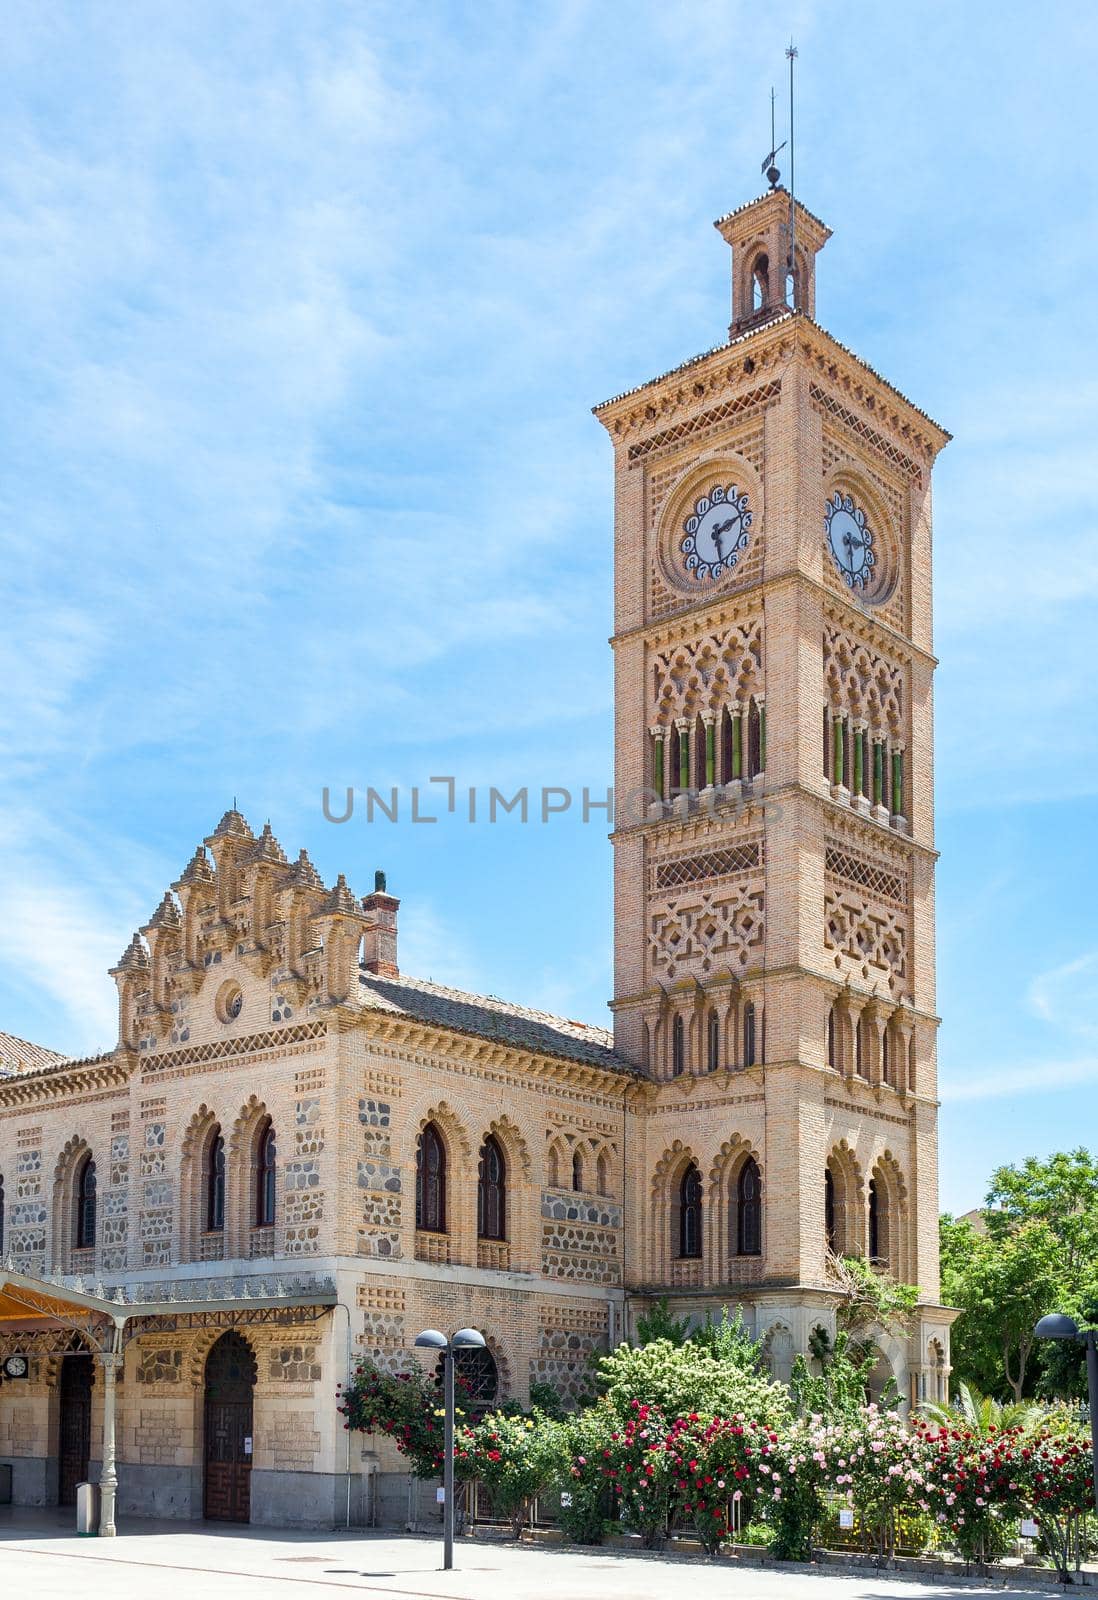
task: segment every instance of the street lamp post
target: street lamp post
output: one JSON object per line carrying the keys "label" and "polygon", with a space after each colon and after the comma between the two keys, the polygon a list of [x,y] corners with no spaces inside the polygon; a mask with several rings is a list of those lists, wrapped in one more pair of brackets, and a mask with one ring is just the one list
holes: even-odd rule
{"label": "street lamp post", "polygon": [[450,1339],[433,1329],[423,1330],[414,1341],[415,1347],[435,1350],[443,1355],[444,1406],[443,1509],[444,1570],[452,1569],[455,1512],[454,1501],[455,1369],[455,1353],[460,1350],[484,1348],[486,1341],[480,1332],[471,1328],[459,1329]]}
{"label": "street lamp post", "polygon": [[1092,1467],[1095,1506],[1098,1511],[1098,1329],[1081,1329],[1070,1316],[1056,1313],[1044,1316],[1036,1325],[1035,1335],[1040,1338],[1080,1342],[1085,1346],[1088,1383],[1088,1395],[1092,1448]]}

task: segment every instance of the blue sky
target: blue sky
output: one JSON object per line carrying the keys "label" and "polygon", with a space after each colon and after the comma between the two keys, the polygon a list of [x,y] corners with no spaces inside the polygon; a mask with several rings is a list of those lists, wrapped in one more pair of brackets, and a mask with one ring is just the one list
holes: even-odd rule
{"label": "blue sky", "polygon": [[609,989],[609,849],[602,824],[325,823],[320,793],[454,775],[463,786],[610,782],[610,450],[588,407],[721,340],[727,319],[727,252],[711,220],[759,191],[770,95],[791,32],[799,43],[798,190],[836,232],[818,266],[818,319],[956,434],[936,474],[942,1203],[959,1210],[978,1201],[993,1164],[1095,1137],[1098,1040],[1096,612],[1096,233],[1092,178],[1098,26],[1088,7],[984,5],[793,4],[778,14],[735,3],[379,4],[14,4],[0,68],[0,560],[5,597],[0,666],[0,1026],[67,1051],[102,1049],[115,1039],[110,965],[235,794],[248,816],[363,892],[380,865],[401,898],[402,966],[421,974],[601,1021]]}

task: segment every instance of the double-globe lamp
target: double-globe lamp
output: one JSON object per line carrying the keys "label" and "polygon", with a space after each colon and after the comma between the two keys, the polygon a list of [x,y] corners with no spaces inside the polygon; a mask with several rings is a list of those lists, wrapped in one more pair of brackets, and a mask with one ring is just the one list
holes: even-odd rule
{"label": "double-globe lamp", "polygon": [[462,1328],[449,1338],[433,1328],[422,1331],[414,1340],[415,1347],[434,1350],[443,1356],[444,1406],[443,1505],[443,1570],[453,1568],[453,1551],[455,1514],[454,1491],[455,1376],[455,1355],[457,1351],[484,1348],[486,1341],[480,1332],[472,1328]]}

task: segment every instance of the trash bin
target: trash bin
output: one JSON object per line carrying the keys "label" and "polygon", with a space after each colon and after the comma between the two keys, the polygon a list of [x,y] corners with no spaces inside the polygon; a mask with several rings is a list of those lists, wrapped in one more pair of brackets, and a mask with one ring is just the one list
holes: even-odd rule
{"label": "trash bin", "polygon": [[88,1482],[80,1482],[76,1488],[76,1531],[79,1536],[97,1536],[99,1529],[100,1507],[100,1491],[98,1485]]}

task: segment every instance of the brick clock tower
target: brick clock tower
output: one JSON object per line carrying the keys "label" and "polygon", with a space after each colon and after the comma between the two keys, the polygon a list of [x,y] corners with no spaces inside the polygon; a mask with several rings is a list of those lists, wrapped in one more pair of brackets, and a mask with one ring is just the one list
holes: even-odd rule
{"label": "brick clock tower", "polygon": [[626,1280],[637,1304],[665,1292],[681,1314],[741,1303],[781,1375],[819,1327],[833,1335],[843,1292],[835,1261],[857,1255],[921,1290],[913,1326],[874,1329],[880,1381],[892,1373],[906,1398],[942,1396],[948,1378],[950,1313],[938,1305],[931,565],[931,469],[949,435],[815,322],[815,261],[830,232],[780,187],[715,224],[732,251],[731,322],[727,343],[595,409],[615,448],[615,1037],[617,1050],[647,1070],[631,1104]]}

